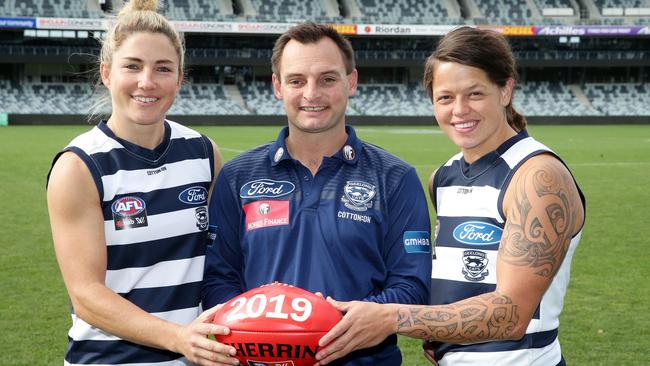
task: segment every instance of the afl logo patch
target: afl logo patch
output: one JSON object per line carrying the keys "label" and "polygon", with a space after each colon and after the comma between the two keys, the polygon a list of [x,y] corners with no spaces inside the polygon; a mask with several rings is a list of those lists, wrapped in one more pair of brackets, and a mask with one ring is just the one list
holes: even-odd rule
{"label": "afl logo patch", "polygon": [[117,199],[111,206],[115,230],[121,230],[148,226],[145,200],[138,197],[128,196]]}
{"label": "afl logo patch", "polygon": [[468,221],[459,225],[454,229],[453,234],[454,239],[462,243],[472,245],[490,245],[499,243],[502,236],[502,228],[489,223],[477,221]]}
{"label": "afl logo patch", "polygon": [[274,162],[276,162],[276,163],[281,160],[281,159],[284,154],[284,149],[281,147],[277,149],[274,156]]}
{"label": "afl logo patch", "polygon": [[344,194],[341,198],[341,200],[347,208],[357,211],[365,211],[372,206],[372,201],[376,194],[376,189],[374,185],[360,181],[347,181],[344,190]]}
{"label": "afl logo patch", "polygon": [[349,161],[354,160],[355,156],[355,152],[352,146],[348,145],[345,145],[343,149],[343,155],[345,159]]}
{"label": "afl logo patch", "polygon": [[199,186],[195,186],[186,189],[181,192],[178,197],[180,201],[187,204],[196,205],[203,204],[207,202],[207,198],[208,194],[206,188]]}
{"label": "afl logo patch", "polygon": [[263,203],[259,205],[259,209],[258,210],[261,215],[267,215],[270,211],[270,204],[266,203]]}
{"label": "afl logo patch", "polygon": [[130,196],[128,197],[123,197],[117,200],[111,205],[112,211],[115,215],[124,216],[133,216],[138,214],[145,210],[145,201],[137,197]]}

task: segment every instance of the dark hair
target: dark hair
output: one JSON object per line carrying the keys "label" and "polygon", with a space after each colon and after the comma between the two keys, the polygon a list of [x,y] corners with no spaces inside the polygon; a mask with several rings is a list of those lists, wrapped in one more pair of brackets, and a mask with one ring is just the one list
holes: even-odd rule
{"label": "dark hair", "polygon": [[331,39],[335,43],[339,49],[343,58],[347,74],[351,74],[355,67],[354,52],[350,42],[332,27],[328,25],[318,24],[309,22],[297,25],[291,28],[281,35],[276,41],[274,45],[271,60],[272,66],[272,70],[279,78],[280,62],[282,54],[286,45],[290,40],[294,40],[300,43],[305,44],[315,43],[326,37]]}
{"label": "dark hair", "polygon": [[[494,31],[464,26],[455,29],[445,35],[439,42],[436,48],[426,61],[423,81],[424,87],[429,97],[433,99],[432,90],[435,68],[439,62],[451,62],[481,69],[493,83],[503,88],[509,79],[517,80],[516,62],[509,43],[502,35]],[[510,103],[506,107],[506,116],[508,124],[516,131],[522,131],[526,126],[526,118],[513,108],[514,91],[513,87]]]}

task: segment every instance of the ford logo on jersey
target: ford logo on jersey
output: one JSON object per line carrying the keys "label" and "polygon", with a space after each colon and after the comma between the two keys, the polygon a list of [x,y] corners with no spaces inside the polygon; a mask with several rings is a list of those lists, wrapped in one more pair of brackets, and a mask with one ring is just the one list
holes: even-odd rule
{"label": "ford logo on jersey", "polygon": [[289,194],[295,190],[295,185],[288,181],[278,181],[267,179],[258,179],[244,184],[240,189],[240,198],[271,198],[280,197]]}
{"label": "ford logo on jersey", "polygon": [[462,243],[472,245],[489,245],[499,243],[502,235],[502,229],[499,227],[488,223],[477,221],[468,221],[470,222],[465,222],[459,225],[453,230],[453,238]]}
{"label": "ford logo on jersey", "polygon": [[199,186],[194,186],[184,190],[180,193],[178,197],[180,201],[187,204],[191,204],[196,205],[206,203],[208,194],[206,188]]}

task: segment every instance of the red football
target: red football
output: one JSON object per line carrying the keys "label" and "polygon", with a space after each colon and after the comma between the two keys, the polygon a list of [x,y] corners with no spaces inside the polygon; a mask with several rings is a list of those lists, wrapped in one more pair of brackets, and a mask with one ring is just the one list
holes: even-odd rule
{"label": "red football", "polygon": [[316,362],[315,355],[319,349],[318,340],[331,329],[341,318],[340,312],[322,298],[306,290],[282,283],[272,283],[250,290],[228,301],[216,312],[213,322],[230,328],[231,332],[228,336],[216,335],[217,340],[234,347],[237,351],[236,357],[242,365],[251,366],[310,366]]}

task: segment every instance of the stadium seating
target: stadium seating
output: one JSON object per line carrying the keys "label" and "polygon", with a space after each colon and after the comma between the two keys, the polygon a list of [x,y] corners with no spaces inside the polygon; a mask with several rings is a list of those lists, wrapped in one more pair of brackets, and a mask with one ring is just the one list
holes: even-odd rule
{"label": "stadium seating", "polygon": [[373,116],[427,116],[432,115],[432,108],[422,87],[417,84],[380,84],[376,85],[372,84],[358,85],[356,94],[350,99],[351,115],[355,114]]}
{"label": "stadium seating", "polygon": [[169,0],[163,2],[161,11],[168,19],[175,20],[194,20],[198,21],[203,20],[210,20],[212,21],[224,18],[232,15],[232,4],[228,9],[228,6],[220,6],[221,2],[214,0]]}
{"label": "stadium seating", "polygon": [[[3,80],[0,83],[0,87],[3,91],[0,95],[0,108],[4,113],[23,114],[87,114],[90,110],[93,101],[92,96],[92,89],[90,85],[86,83],[53,83],[49,84],[35,83],[22,83],[19,85],[12,85],[9,81]],[[24,102],[29,100],[29,104]]]}
{"label": "stadium seating", "polygon": [[[0,109],[3,113],[22,114],[88,114],[97,97],[93,95],[93,90],[90,84],[86,83],[21,83],[21,85],[13,85],[8,81],[0,79],[0,87],[3,91],[0,95]],[[177,97],[174,104],[170,110],[169,114],[192,115],[246,115],[251,113],[228,97],[227,97],[222,86],[217,84],[198,84],[196,85],[184,85]],[[108,107],[101,109],[101,113],[108,113]],[[27,99],[30,103],[24,103]]]}
{"label": "stadium seating", "polygon": [[280,115],[284,114],[283,106],[281,101],[277,100],[273,92],[270,81],[268,82],[254,81],[256,82],[240,83],[238,86],[243,99],[245,100],[248,110],[249,110],[258,115]]}
{"label": "stadium seating", "polygon": [[650,87],[643,84],[621,83],[615,83],[601,84],[589,83],[584,86],[586,96],[591,100],[593,105],[602,115],[609,116],[650,116]]}
{"label": "stadium seating", "polygon": [[567,0],[535,0],[535,4],[541,9],[548,8],[573,8],[571,1]]}
{"label": "stadium seating", "polygon": [[56,1],[58,0],[2,0],[0,3],[0,16],[14,16],[37,17],[85,18],[99,18],[105,16],[99,7],[98,2],[94,8],[91,6],[92,2],[76,0]]}
{"label": "stadium seating", "polygon": [[528,2],[525,0],[515,0],[507,2],[496,0],[477,0],[476,3],[483,17],[487,19],[488,23],[493,24],[502,24],[506,25],[510,24],[517,25],[523,25],[534,24],[533,19],[533,10],[528,6]]}
{"label": "stadium seating", "polygon": [[173,115],[248,115],[250,112],[227,96],[222,85],[216,84],[193,84],[189,85],[184,85],[178,95],[169,113]]}
{"label": "stadium seating", "polygon": [[322,0],[305,1],[299,0],[287,0],[283,1],[263,0],[248,0],[250,1],[255,13],[250,16],[251,19],[273,22],[301,22],[307,19],[315,21],[325,21],[331,19],[326,10]]}
{"label": "stadium seating", "polygon": [[[518,85],[514,100],[515,108],[527,116],[650,116],[650,87],[643,84],[621,83],[588,83],[582,86],[574,85],[570,86],[556,82],[529,82]],[[246,83],[242,82],[232,87],[236,91],[228,93],[226,86],[218,84],[199,84],[183,85],[169,113],[173,115],[284,115],[282,101],[276,100],[269,82],[256,81]],[[88,114],[96,98],[89,83],[47,83],[25,82],[18,84],[5,80],[0,80],[0,112],[14,114]],[[347,114],[353,116],[432,116],[432,106],[421,86],[416,83],[404,84],[359,84],[356,94],[349,101]],[[100,112],[108,113],[107,107]]]}
{"label": "stadium seating", "polygon": [[361,13],[358,20],[372,23],[405,24],[460,24],[464,23],[460,18],[460,11],[446,8],[447,2],[443,0],[389,0],[385,1],[373,0],[356,0]]}
{"label": "stadium seating", "polygon": [[612,8],[616,9],[617,8],[636,8],[649,7],[648,1],[643,0],[593,0],[596,5],[597,5],[599,9]]}
{"label": "stadium seating", "polygon": [[592,108],[588,105],[588,101],[580,101],[575,93],[570,90],[568,86],[560,83],[550,82],[528,82],[519,85],[516,91],[513,104],[517,110],[527,116],[587,116],[599,115],[598,111]]}

